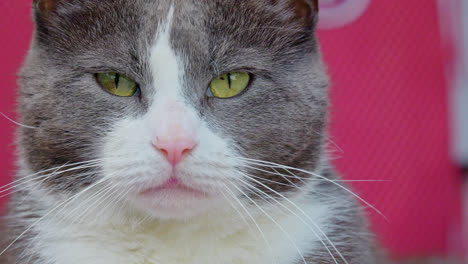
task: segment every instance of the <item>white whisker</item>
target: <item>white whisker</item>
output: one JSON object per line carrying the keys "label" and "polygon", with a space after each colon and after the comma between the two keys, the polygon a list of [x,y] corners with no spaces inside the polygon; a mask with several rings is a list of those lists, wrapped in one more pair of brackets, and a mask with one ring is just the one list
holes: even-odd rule
{"label": "white whisker", "polygon": [[2,251],[0,252],[0,256],[1,256],[13,245],[35,226],[44,219],[50,215],[56,210],[62,206],[72,202],[73,201],[81,195],[103,181],[107,179],[105,178],[104,178],[99,181],[89,186],[71,197],[60,203],[45,214],[33,223],[15,239]]}
{"label": "white whisker", "polygon": [[[272,249],[270,244],[266,238],[266,237],[263,231],[260,227],[257,222],[248,210],[237,197],[234,193],[227,185],[223,183],[224,188],[226,189],[235,200],[247,214],[252,221],[255,225],[259,232],[262,237],[262,238],[269,249],[270,252],[272,252]],[[233,185],[235,184],[230,183]]]}
{"label": "white whisker", "polygon": [[[10,190],[14,189],[14,191],[8,193],[0,196],[0,198],[15,193],[25,190],[29,189],[29,187],[27,186],[23,188],[18,188],[20,187],[27,184],[31,182],[38,181],[37,183],[40,184],[44,183],[47,180],[55,176],[57,176],[64,173],[83,169],[95,167],[99,165],[99,163],[95,163],[93,164],[89,164],[76,167],[62,171],[57,171],[58,169],[53,172],[52,173],[40,176],[39,177],[26,180],[8,188],[0,191],[0,194],[8,192]],[[84,174],[78,174],[71,176],[74,178],[82,176]]]}
{"label": "white whisker", "polygon": [[238,159],[239,159],[259,165],[264,164],[268,164],[278,168],[286,168],[292,170],[298,171],[304,173],[320,178],[328,182],[330,182],[352,195],[368,206],[380,215],[387,221],[388,221],[388,219],[383,213],[368,202],[364,199],[347,188],[325,177],[315,173],[301,169],[288,166],[275,163],[272,162],[256,160],[248,158],[239,157]]}
{"label": "white whisker", "polygon": [[[87,163],[92,164],[92,163],[102,161],[102,159],[94,159],[96,160],[91,160],[80,162],[75,163],[71,164],[66,163],[59,166],[43,170],[40,171],[26,176],[23,176],[18,179],[0,187],[0,190],[1,190],[10,186],[18,183],[22,181],[27,180],[27,178],[30,178],[41,174],[47,172],[54,171],[61,168],[70,167],[78,165],[89,164]],[[0,191],[0,193],[4,192],[2,191]]]}
{"label": "white whisker", "polygon": [[[120,200],[119,195],[117,195],[120,191],[121,190],[115,187],[117,186],[114,186],[108,194],[104,194],[103,198],[100,198],[101,201],[98,204],[94,205],[94,208],[97,208],[103,204],[104,202],[108,204],[99,210],[100,212],[96,214],[94,218],[97,219],[98,219],[100,215],[104,214],[111,204],[112,206],[113,202],[115,202],[119,200]],[[115,197],[114,198],[108,201],[106,200],[113,197]],[[85,214],[84,216],[81,218],[85,218]]]}
{"label": "white whisker", "polygon": [[[271,199],[295,216],[309,228],[320,241],[326,249],[336,264],[338,264],[336,259],[327,246],[317,233],[310,225],[305,222],[303,218],[298,215],[289,208],[278,201],[273,197],[264,192],[252,185],[242,180],[240,180],[243,184],[252,189],[262,193],[267,197]],[[284,196],[263,184],[261,185],[265,187],[274,192],[296,208],[312,223],[327,240],[332,246],[342,259],[348,264],[346,260],[341,254],[331,241],[315,222],[298,206],[294,203]],[[261,183],[255,180],[254,181],[261,184]],[[243,175],[248,178],[248,175]],[[257,196],[261,197],[260,195]]]}
{"label": "white whisker", "polygon": [[291,185],[278,182],[260,177],[252,175],[249,175],[249,177],[251,177],[264,181],[283,186],[297,188],[295,189],[312,192],[323,196],[331,198],[336,198],[332,196],[331,195],[315,191],[315,190],[297,186],[298,185]]}
{"label": "white whisker", "polygon": [[[270,168],[276,173],[291,184],[296,186],[296,184],[292,182],[289,178],[291,178],[289,175],[285,175],[281,173],[277,170],[274,168]],[[302,178],[297,176],[298,175],[292,175],[292,178],[293,178],[298,179],[301,183],[305,184],[305,182]]]}
{"label": "white whisker", "polygon": [[[249,229],[253,232],[253,229],[252,229],[250,224],[244,216],[240,211],[238,207],[234,205],[234,204],[229,198],[223,190],[222,188],[220,192],[222,194],[225,199],[230,205],[238,214],[246,225],[247,225]],[[236,198],[238,197],[234,196],[231,195],[232,198]],[[227,187],[226,185],[224,189],[227,189]]]}
{"label": "white whisker", "polygon": [[29,126],[24,124],[22,124],[10,118],[5,114],[2,112],[0,112],[1,115],[9,121],[21,127],[32,129],[37,129],[38,127]]}
{"label": "white whisker", "polygon": [[[81,219],[85,218],[86,214],[94,208],[97,208],[104,201],[104,197],[108,197],[106,196],[116,187],[109,184],[106,185],[106,186],[100,189],[100,191],[94,194],[90,197],[82,202],[82,204],[88,206],[83,211],[74,217],[74,219],[71,223],[71,225],[73,225]],[[73,212],[82,206],[77,206],[72,212]],[[88,202],[92,201],[94,199],[95,201],[90,204]],[[69,215],[72,215],[71,211]]]}
{"label": "white whisker", "polygon": [[[63,212],[72,201],[70,201],[70,202],[64,205],[60,210],[56,211],[54,215],[57,216],[62,214]],[[25,248],[30,248],[33,243],[39,238],[36,236],[30,241],[29,242],[27,247]],[[51,218],[44,224],[48,225],[52,222],[53,218]],[[63,219],[67,219],[69,217],[67,216],[63,216]],[[75,208],[71,211],[73,211],[80,207],[79,206]],[[96,185],[92,187],[95,187],[99,184],[96,184]],[[103,191],[102,190],[102,189],[98,191],[99,192]]]}
{"label": "white whisker", "polygon": [[307,263],[301,251],[298,247],[297,245],[291,237],[284,229],[280,224],[278,224],[276,220],[275,220],[262,208],[252,199],[244,192],[238,187],[234,184],[231,184],[242,194],[259,209],[262,213],[276,225],[284,234],[287,238],[293,245],[301,257],[304,264],[308,264]]}

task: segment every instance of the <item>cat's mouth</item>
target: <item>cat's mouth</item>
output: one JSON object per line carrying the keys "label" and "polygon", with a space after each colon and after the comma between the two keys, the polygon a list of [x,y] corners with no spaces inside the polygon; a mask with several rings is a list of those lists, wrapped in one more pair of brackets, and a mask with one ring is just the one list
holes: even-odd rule
{"label": "cat's mouth", "polygon": [[220,200],[212,193],[203,190],[203,188],[193,187],[193,185],[171,175],[166,181],[154,185],[150,185],[144,188],[132,199],[134,205],[150,215],[161,219],[187,218],[202,212],[216,205]]}
{"label": "cat's mouth", "polygon": [[187,186],[174,176],[171,176],[166,182],[160,185],[148,188],[140,193],[143,197],[148,198],[157,198],[161,196],[167,197],[180,198],[206,198],[207,194],[204,192]]}

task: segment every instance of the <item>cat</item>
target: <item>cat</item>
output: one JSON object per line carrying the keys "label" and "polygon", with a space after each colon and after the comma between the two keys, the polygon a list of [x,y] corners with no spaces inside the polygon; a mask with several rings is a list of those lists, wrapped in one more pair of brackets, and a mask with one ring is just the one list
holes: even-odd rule
{"label": "cat", "polygon": [[7,239],[0,262],[25,264],[120,263],[132,264],[265,263],[289,264],[312,263],[369,264],[378,262],[373,239],[355,194],[339,180],[327,157],[327,135],[328,82],[315,32],[319,10],[315,0],[33,0],[35,30],[30,49],[20,75],[19,115],[21,124],[17,134],[18,169],[2,237]]}

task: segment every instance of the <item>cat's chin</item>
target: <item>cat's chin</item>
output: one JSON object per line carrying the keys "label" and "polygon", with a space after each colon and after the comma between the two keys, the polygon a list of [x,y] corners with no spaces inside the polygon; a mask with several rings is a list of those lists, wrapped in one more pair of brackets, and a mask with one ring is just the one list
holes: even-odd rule
{"label": "cat's chin", "polygon": [[206,211],[219,205],[222,198],[215,195],[206,193],[202,191],[181,185],[175,186],[159,186],[147,189],[132,198],[133,205],[145,214],[153,218],[166,219],[187,219],[201,214]]}

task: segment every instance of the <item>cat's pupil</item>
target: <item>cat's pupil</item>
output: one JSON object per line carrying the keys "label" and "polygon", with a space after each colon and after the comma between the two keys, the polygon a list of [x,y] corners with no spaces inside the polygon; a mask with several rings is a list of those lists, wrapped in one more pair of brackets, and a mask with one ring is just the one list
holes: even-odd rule
{"label": "cat's pupil", "polygon": [[118,73],[116,73],[115,77],[114,81],[115,79],[115,85],[116,89],[119,89],[119,81],[120,77]]}

